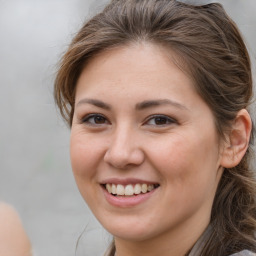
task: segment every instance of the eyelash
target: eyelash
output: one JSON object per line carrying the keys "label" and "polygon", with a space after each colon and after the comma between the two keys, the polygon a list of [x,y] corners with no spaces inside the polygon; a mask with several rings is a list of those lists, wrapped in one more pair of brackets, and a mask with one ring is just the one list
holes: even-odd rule
{"label": "eyelash", "polygon": [[[89,114],[85,116],[81,121],[83,123],[85,123],[92,126],[96,126],[106,124],[106,120],[108,124],[109,122],[104,115],[100,114]],[[104,119],[104,123],[96,123],[95,117],[96,118],[102,118],[103,121]],[[91,122],[88,120],[93,119],[94,119],[94,122]]]}
{"label": "eyelash", "polygon": [[[178,122],[174,119],[169,117],[170,116],[162,115],[155,115],[151,116],[148,118],[147,119],[144,123],[144,124],[152,126],[165,126],[177,123]],[[159,121],[166,121],[166,123],[158,124],[156,124],[156,119],[159,118],[158,122]],[[154,120],[155,118],[155,124],[149,124],[149,121]]]}
{"label": "eyelash", "polygon": [[[143,125],[156,126],[160,126],[160,127],[169,125],[177,123],[178,122],[174,119],[164,115],[154,115],[149,117],[148,117],[144,123],[143,124]],[[110,124],[110,123],[104,115],[95,113],[97,114],[89,114],[82,119],[81,122],[93,126],[98,126],[106,124]],[[154,124],[150,124],[150,120],[151,121],[154,120]],[[100,118],[97,120],[100,121],[98,124],[96,118]],[[93,122],[89,120],[93,118]],[[160,120],[160,125],[156,123],[159,122]],[[101,120],[102,121],[104,122],[101,123]],[[163,123],[161,123],[161,122],[165,122]]]}

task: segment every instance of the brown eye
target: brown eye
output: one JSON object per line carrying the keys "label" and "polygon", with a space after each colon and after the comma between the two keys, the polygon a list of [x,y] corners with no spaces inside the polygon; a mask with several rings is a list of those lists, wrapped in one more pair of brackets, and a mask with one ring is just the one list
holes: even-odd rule
{"label": "brown eye", "polygon": [[106,124],[108,123],[107,119],[103,116],[99,114],[91,114],[87,116],[81,121],[84,123],[91,125],[99,125]]}
{"label": "brown eye", "polygon": [[104,117],[100,116],[95,116],[94,119],[94,123],[99,124],[104,124],[106,120]]}
{"label": "brown eye", "polygon": [[167,116],[163,115],[156,115],[148,119],[146,123],[147,125],[158,126],[170,125],[171,124],[172,124],[177,122],[173,119]]}
{"label": "brown eye", "polygon": [[155,120],[155,124],[158,125],[164,125],[164,124],[168,123],[168,122],[167,118],[163,117],[156,117]]}

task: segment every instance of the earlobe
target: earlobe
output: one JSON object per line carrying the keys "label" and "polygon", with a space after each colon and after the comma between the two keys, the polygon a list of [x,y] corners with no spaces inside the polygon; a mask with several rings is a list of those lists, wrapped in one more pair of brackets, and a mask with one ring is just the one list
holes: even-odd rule
{"label": "earlobe", "polygon": [[226,168],[230,168],[234,167],[239,164],[246,152],[248,147],[252,126],[252,122],[249,114],[247,110],[243,109],[238,112],[238,113],[232,125],[231,129],[224,146],[221,158],[221,166],[222,166]]}

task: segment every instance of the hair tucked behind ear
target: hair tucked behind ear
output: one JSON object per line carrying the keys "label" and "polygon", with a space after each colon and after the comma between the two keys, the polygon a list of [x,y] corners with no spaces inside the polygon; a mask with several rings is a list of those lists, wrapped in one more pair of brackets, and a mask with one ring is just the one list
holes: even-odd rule
{"label": "hair tucked behind ear", "polygon": [[[104,10],[86,23],[79,32],[72,42],[67,52],[63,57],[55,82],[55,99],[64,118],[72,125],[76,84],[82,69],[91,58],[105,50],[142,41],[163,46],[168,54],[168,49],[175,52],[179,57],[177,63],[183,71],[188,73],[194,81],[195,87],[197,91],[211,109],[215,119],[216,129],[221,139],[225,137],[239,110],[248,108],[252,95],[252,76],[249,56],[240,34],[235,24],[228,16],[220,4],[212,4],[201,6],[192,6],[172,0],[113,0]],[[254,174],[249,168],[250,145],[242,161],[235,168],[225,169],[218,188],[213,206],[211,220],[213,231],[201,254],[205,256],[225,256],[246,249],[256,252],[256,243],[254,234],[256,226],[256,205],[255,201],[256,189]],[[114,243],[108,255],[114,255],[115,250]],[[251,144],[253,138],[253,134],[251,134]]]}

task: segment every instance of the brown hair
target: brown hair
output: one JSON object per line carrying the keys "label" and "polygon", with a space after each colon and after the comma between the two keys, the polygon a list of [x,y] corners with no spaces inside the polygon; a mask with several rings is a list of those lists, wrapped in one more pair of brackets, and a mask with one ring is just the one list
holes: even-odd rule
{"label": "brown hair", "polygon": [[[194,6],[178,2],[174,0],[113,0],[105,9],[87,22],[77,34],[63,58],[55,82],[55,99],[62,115],[67,122],[72,125],[76,84],[82,69],[91,58],[107,49],[142,41],[160,45],[175,52],[179,57],[178,65],[192,77],[197,91],[211,109],[215,118],[216,127],[221,139],[226,134],[238,111],[249,106],[252,95],[252,78],[250,60],[246,47],[236,25],[228,16],[221,5],[216,3],[200,6]],[[205,256],[214,255],[224,256],[246,249],[256,252],[256,242],[254,234],[256,227],[256,185],[253,172],[249,168],[249,162],[250,146],[241,162],[235,168],[225,169],[218,188],[213,205],[211,220],[213,231],[201,254]],[[115,249],[113,244],[110,255],[114,255]],[[251,134],[251,144],[253,138],[253,134]]]}

